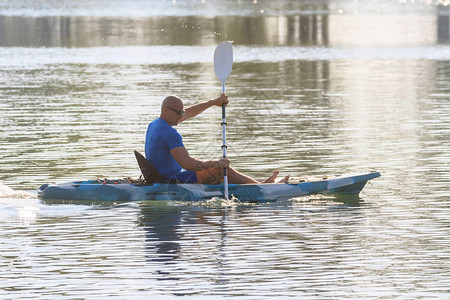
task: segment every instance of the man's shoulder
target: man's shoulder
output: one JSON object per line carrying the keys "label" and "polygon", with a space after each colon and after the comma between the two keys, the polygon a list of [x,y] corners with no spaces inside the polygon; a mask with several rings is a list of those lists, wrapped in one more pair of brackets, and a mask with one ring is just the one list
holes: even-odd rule
{"label": "man's shoulder", "polygon": [[158,131],[163,130],[169,130],[169,132],[172,128],[173,127],[169,126],[165,120],[158,118],[154,120],[148,125],[149,130],[150,129],[157,129]]}
{"label": "man's shoulder", "polygon": [[149,126],[164,125],[164,120],[160,118],[158,118],[154,119],[154,120],[150,122]]}
{"label": "man's shoulder", "polygon": [[180,133],[174,128],[167,123],[164,119],[158,118],[157,118],[149,124],[148,129],[150,134],[155,134],[159,136],[170,137],[176,136],[180,136],[181,137]]}

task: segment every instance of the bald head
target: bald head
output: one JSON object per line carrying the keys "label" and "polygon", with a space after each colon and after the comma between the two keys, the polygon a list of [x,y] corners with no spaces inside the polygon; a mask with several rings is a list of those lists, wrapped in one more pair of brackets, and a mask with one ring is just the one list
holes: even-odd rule
{"label": "bald head", "polygon": [[161,106],[161,111],[160,118],[166,120],[168,124],[172,126],[176,126],[182,119],[184,114],[184,106],[182,100],[176,96],[171,95],[165,98]]}
{"label": "bald head", "polygon": [[162,112],[164,108],[169,107],[177,108],[183,106],[183,103],[181,99],[176,96],[170,95],[172,96],[167,96],[163,101],[161,106],[161,110]]}

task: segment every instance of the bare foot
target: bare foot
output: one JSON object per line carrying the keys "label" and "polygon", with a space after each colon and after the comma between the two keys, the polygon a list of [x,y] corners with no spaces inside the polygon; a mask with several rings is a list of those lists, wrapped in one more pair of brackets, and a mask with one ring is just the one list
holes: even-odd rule
{"label": "bare foot", "polygon": [[285,176],[282,180],[281,178],[280,182],[279,180],[278,183],[287,183],[290,177],[290,175]]}
{"label": "bare foot", "polygon": [[279,171],[277,170],[275,170],[272,175],[263,182],[264,183],[274,183],[279,173]]}

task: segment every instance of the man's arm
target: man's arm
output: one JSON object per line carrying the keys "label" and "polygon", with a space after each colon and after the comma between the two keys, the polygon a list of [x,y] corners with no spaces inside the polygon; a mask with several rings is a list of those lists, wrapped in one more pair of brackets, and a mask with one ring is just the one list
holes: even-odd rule
{"label": "man's arm", "polygon": [[214,106],[222,106],[222,104],[228,104],[228,96],[225,94],[221,94],[221,95],[214,99],[196,104],[192,105],[185,109],[185,112],[183,116],[180,120],[179,122],[182,122],[186,120],[196,116],[201,113],[208,108]]}
{"label": "man's arm", "polygon": [[171,154],[180,165],[183,169],[193,171],[199,171],[214,168],[226,168],[230,165],[228,159],[224,158],[219,160],[209,161],[201,161],[191,157],[185,147],[177,147],[170,150]]}

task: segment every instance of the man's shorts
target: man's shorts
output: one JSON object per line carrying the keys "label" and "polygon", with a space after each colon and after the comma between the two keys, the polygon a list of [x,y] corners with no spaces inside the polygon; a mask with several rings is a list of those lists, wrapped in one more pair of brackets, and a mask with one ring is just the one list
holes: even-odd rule
{"label": "man's shorts", "polygon": [[195,171],[191,171],[182,169],[179,173],[174,176],[171,177],[171,179],[179,181],[183,183],[196,183],[197,181],[197,175]]}

